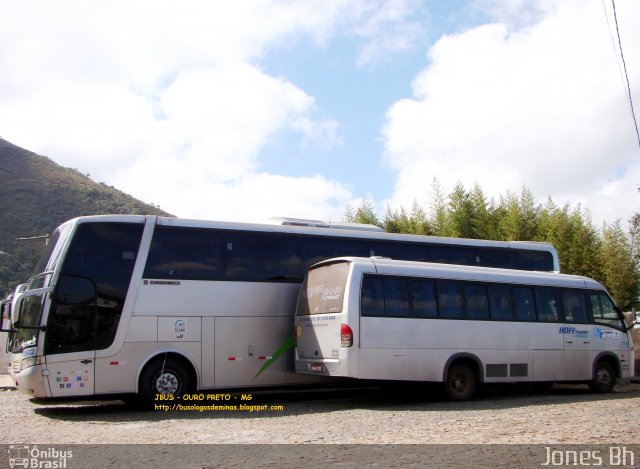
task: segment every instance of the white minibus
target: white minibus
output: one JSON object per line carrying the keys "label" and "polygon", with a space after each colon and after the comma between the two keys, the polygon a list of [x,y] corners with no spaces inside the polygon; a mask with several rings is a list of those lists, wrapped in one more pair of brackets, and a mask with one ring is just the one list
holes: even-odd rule
{"label": "white minibus", "polygon": [[437,382],[444,383],[445,394],[452,400],[471,399],[478,383],[552,382],[584,382],[597,392],[610,392],[617,379],[633,377],[633,345],[622,315],[603,286],[588,278],[561,274],[392,260],[380,258],[338,258],[318,263],[310,268],[300,293],[295,317],[296,337],[295,362],[296,372],[307,375],[349,377],[362,379]]}

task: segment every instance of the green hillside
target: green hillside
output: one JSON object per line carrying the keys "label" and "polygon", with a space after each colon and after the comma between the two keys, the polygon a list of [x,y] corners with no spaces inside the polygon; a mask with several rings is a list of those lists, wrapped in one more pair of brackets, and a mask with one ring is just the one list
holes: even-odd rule
{"label": "green hillside", "polygon": [[0,295],[4,295],[17,284],[25,281],[29,274],[19,263],[32,270],[44,245],[44,240],[17,241],[16,238],[50,234],[61,223],[76,216],[102,214],[145,214],[170,215],[158,208],[140,201],[112,187],[96,182],[74,169],[61,167],[48,158],[34,153],[0,139],[0,250],[11,255],[0,255]]}

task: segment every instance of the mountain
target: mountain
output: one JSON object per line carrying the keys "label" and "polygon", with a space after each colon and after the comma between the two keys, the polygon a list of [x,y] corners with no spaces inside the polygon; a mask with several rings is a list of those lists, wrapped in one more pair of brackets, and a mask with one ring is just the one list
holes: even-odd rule
{"label": "mountain", "polygon": [[28,277],[44,247],[43,239],[19,241],[15,238],[48,235],[60,224],[69,219],[84,215],[105,214],[149,214],[171,216],[157,207],[140,201],[110,186],[96,182],[74,169],[62,167],[48,158],[16,146],[0,138],[0,250],[7,254],[0,254],[0,298]]}

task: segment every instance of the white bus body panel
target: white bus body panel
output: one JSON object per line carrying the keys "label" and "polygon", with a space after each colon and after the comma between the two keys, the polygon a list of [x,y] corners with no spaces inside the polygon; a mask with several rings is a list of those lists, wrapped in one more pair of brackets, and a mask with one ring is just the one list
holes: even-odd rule
{"label": "white bus body panel", "polygon": [[144,279],[139,289],[133,310],[133,315],[182,316],[287,316],[292,317],[292,313],[300,286],[296,283],[237,282],[223,281],[195,281],[183,280],[171,281]]}
{"label": "white bus body panel", "polygon": [[342,313],[305,316],[298,317],[296,321],[296,329],[297,339],[295,355],[295,364],[296,372],[330,376],[347,376],[348,372],[345,368],[345,363],[351,363],[345,359],[350,350],[341,346],[341,325],[344,321]]}

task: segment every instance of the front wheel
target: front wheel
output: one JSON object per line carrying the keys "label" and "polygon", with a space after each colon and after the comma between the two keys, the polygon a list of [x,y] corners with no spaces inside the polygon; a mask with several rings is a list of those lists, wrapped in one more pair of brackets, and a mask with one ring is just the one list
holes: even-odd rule
{"label": "front wheel", "polygon": [[604,360],[597,363],[594,375],[594,379],[589,383],[589,388],[593,391],[599,393],[607,393],[613,390],[616,382],[615,374],[612,365]]}
{"label": "front wheel", "polygon": [[444,389],[446,397],[450,400],[459,402],[468,400],[474,395],[476,386],[476,378],[474,373],[467,365],[462,364],[453,366],[449,371],[447,378],[444,384]]}
{"label": "front wheel", "polygon": [[165,402],[174,400],[186,394],[193,392],[194,386],[193,380],[190,373],[185,365],[180,361],[173,358],[160,358],[149,363],[141,374],[139,386],[139,396],[145,405],[151,405],[160,400]]}

